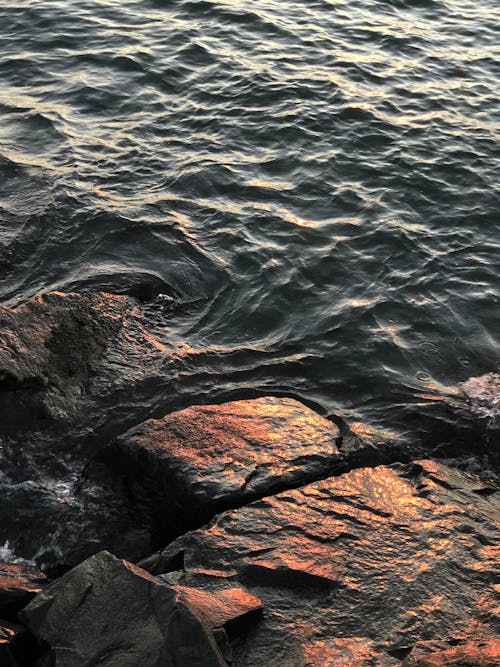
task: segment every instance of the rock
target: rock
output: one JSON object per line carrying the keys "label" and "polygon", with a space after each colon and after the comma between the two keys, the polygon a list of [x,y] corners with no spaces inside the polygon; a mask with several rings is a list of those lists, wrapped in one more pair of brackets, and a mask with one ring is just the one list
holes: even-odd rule
{"label": "rock", "polygon": [[[124,429],[115,394],[125,387],[131,401],[133,378],[140,376],[147,360],[160,367],[166,351],[144,325],[142,312],[133,298],[102,293],[72,294],[55,292],[46,294],[14,308],[0,306],[0,480],[2,541],[9,541],[20,557],[32,560],[38,555],[52,567],[58,564],[73,565],[103,548],[111,549],[121,556],[132,559],[144,556],[150,547],[149,532],[135,523],[122,499],[115,497],[108,485],[91,484],[91,492],[87,494],[81,473],[93,452],[109,438],[108,431],[119,432]],[[122,410],[131,413],[127,403]]]}
{"label": "rock", "polygon": [[471,409],[477,416],[488,418],[493,424],[500,416],[500,375],[496,373],[490,373],[476,377],[472,377],[458,386],[465,395],[469,401]]}
{"label": "rock", "polygon": [[[288,398],[265,397],[252,400],[234,401],[220,405],[194,406],[168,415],[162,419],[149,420],[130,430],[101,452],[101,458],[111,469],[122,475],[123,485],[135,508],[142,508],[145,515],[150,517],[157,539],[163,543],[188,529],[201,525],[218,512],[243,505],[258,498],[348,470],[354,462],[374,458],[373,450],[368,444],[358,441],[358,447],[347,453],[339,448],[340,434],[336,425],[296,400]],[[384,451],[381,447],[376,455],[383,459]]]}
{"label": "rock", "polygon": [[191,607],[206,627],[211,629],[215,639],[224,658],[229,662],[233,662],[233,646],[253,627],[260,617],[263,605],[259,599],[240,588],[224,588],[212,593],[203,590],[185,586],[173,585],[172,587],[177,593],[179,598]]}
{"label": "rock", "polygon": [[46,583],[46,576],[36,568],[24,564],[4,563],[0,563],[0,618],[9,619],[15,619],[17,614],[29,601],[35,594],[39,593],[42,588]]}
{"label": "rock", "polygon": [[38,297],[16,308],[0,307],[0,390],[2,394],[0,413],[3,428],[13,430],[26,427],[35,428],[47,421],[67,418],[76,408],[79,399],[89,379],[91,369],[100,359],[104,351],[113,341],[122,327],[125,315],[132,308],[133,302],[126,297],[103,294],[66,294],[55,292]]}
{"label": "rock", "polygon": [[363,667],[400,665],[418,641],[463,637],[468,630],[482,636],[495,636],[495,582],[499,566],[494,545],[498,535],[499,493],[477,494],[482,485],[476,478],[427,460],[414,464],[359,469],[270,497],[217,516],[208,526],[182,536],[159,553],[140,563],[144,568],[168,581],[175,577],[177,585],[202,588],[212,593],[230,586],[241,586],[263,601],[263,621],[234,650],[234,667],[260,667],[348,665]]}
{"label": "rock", "polygon": [[74,484],[62,481],[46,485],[32,481],[21,481],[17,483],[5,483],[0,479],[0,525],[3,529],[0,544],[7,539],[10,547],[16,555],[35,562],[40,569],[52,576],[81,562],[93,554],[104,549],[113,550],[118,557],[136,561],[152,551],[149,530],[137,524],[122,500],[106,488],[87,484],[76,493]]}
{"label": "rock", "polygon": [[30,667],[39,655],[39,648],[35,639],[27,630],[26,628],[17,623],[0,620],[0,665],[3,667]]}
{"label": "rock", "polygon": [[232,588],[222,589],[212,593],[198,589],[180,585],[171,586],[177,593],[179,598],[195,610],[199,618],[211,629],[226,627],[226,629],[237,626],[241,622],[257,615],[262,609],[262,604],[259,599],[240,588]]}
{"label": "rock", "polygon": [[404,662],[402,667],[498,667],[500,663],[500,634],[495,638],[489,638],[466,640],[457,644],[455,642],[451,645],[445,642],[421,642],[412,651],[410,655]]}
{"label": "rock", "polygon": [[119,560],[107,552],[100,552],[64,575],[32,600],[22,613],[21,618],[36,635],[48,643],[51,648],[56,665],[75,667],[104,664],[114,667],[222,667],[228,665],[223,659],[212,635],[188,605],[180,599],[175,591],[131,563]]}

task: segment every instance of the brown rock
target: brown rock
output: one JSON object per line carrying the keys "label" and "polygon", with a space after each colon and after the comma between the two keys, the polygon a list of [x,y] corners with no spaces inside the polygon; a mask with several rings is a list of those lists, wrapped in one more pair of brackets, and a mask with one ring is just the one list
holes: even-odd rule
{"label": "brown rock", "polygon": [[500,663],[500,635],[494,638],[490,638],[465,640],[461,643],[451,645],[444,642],[424,642],[417,644],[403,664],[404,667],[498,667]]}
{"label": "brown rock", "polygon": [[259,599],[240,588],[230,588],[218,590],[214,593],[180,585],[173,585],[172,588],[178,593],[178,597],[195,610],[197,614],[204,622],[206,626],[212,629],[225,626],[255,614],[262,610],[262,604]]}
{"label": "brown rock", "polygon": [[195,406],[168,415],[162,419],[146,421],[121,436],[101,454],[109,468],[123,476],[123,485],[136,508],[143,506],[164,543],[171,537],[203,523],[219,511],[243,505],[255,499],[304,484],[348,469],[355,456],[372,456],[370,446],[360,441],[358,449],[348,454],[338,448],[339,430],[337,426],[298,401],[288,398],[265,397],[260,399],[236,401],[219,405]]}
{"label": "brown rock", "polygon": [[360,469],[276,495],[220,515],[208,526],[181,537],[157,555],[143,562],[144,567],[155,573],[166,572],[166,578],[176,576],[178,585],[208,588],[212,593],[228,584],[242,586],[263,601],[264,615],[254,632],[235,649],[234,665],[238,667],[318,666],[347,662],[352,654],[355,667],[399,665],[418,641],[462,636],[480,626],[483,635],[494,636],[496,621],[493,603],[485,603],[485,598],[494,600],[498,561],[495,549],[500,511],[499,493],[486,496],[476,493],[477,479],[427,460],[416,464]]}

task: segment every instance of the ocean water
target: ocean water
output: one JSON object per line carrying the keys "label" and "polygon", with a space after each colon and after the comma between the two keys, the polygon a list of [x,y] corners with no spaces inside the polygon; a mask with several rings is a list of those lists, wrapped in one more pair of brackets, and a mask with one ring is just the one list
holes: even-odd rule
{"label": "ocean water", "polygon": [[328,413],[339,414],[361,432],[383,437],[425,438],[454,437],[460,402],[458,384],[470,377],[499,370],[500,316],[499,76],[500,6],[496,0],[304,0],[296,2],[219,0],[0,0],[0,302],[13,305],[47,290],[115,289],[124,278],[163,286],[158,290],[189,306],[165,317],[164,339],[182,343],[188,352],[176,361],[174,371],[182,376],[186,403],[203,388],[207,401],[220,390],[286,392],[316,402]]}

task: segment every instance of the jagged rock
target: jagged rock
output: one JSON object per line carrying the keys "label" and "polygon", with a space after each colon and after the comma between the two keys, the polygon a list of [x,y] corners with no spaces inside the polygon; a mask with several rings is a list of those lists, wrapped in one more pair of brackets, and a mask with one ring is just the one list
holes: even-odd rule
{"label": "jagged rock", "polygon": [[[288,398],[264,397],[259,399],[235,401],[220,405],[194,406],[168,415],[162,419],[146,421],[121,436],[100,454],[110,468],[123,476],[123,485],[135,508],[142,506],[145,514],[150,516],[156,532],[164,544],[169,538],[207,521],[217,512],[243,505],[255,499],[310,482],[348,469],[356,458],[374,458],[371,446],[358,440],[358,448],[347,453],[339,448],[339,430],[336,425],[296,400]],[[383,459],[384,453],[381,447],[377,455]]]}
{"label": "jagged rock", "polygon": [[0,563],[0,618],[10,619],[14,619],[16,615],[29,601],[35,594],[39,593],[42,588],[46,583],[46,576],[36,568],[25,564],[4,563]]}
{"label": "jagged rock", "polygon": [[180,599],[193,608],[206,625],[212,629],[235,623],[249,617],[262,610],[262,604],[259,599],[240,588],[229,588],[220,590],[213,594],[203,590],[179,585],[171,586],[176,590]]}
{"label": "jagged rock", "polygon": [[262,610],[262,604],[259,599],[240,588],[223,588],[212,593],[196,588],[179,585],[171,586],[177,593],[179,598],[192,608],[205,626],[211,629],[223,656],[230,663],[233,659],[233,646],[253,627],[260,617]]}
{"label": "jagged rock", "polygon": [[50,645],[56,666],[75,667],[103,664],[115,667],[224,667],[228,664],[223,659],[212,635],[189,606],[178,597],[176,591],[131,563],[119,560],[107,552],[100,552],[64,575],[46,588],[32,600],[22,613],[21,618],[35,634]]}
{"label": "jagged rock", "polygon": [[160,553],[142,562],[142,566],[168,581],[175,578],[177,585],[204,588],[212,593],[230,586],[242,586],[263,601],[263,619],[249,637],[234,648],[235,667],[325,666],[343,664],[364,667],[400,665],[418,641],[462,637],[468,628],[480,627],[481,637],[494,635],[494,583],[499,566],[494,547],[500,510],[499,493],[478,493],[484,486],[475,478],[430,461],[422,461],[417,464],[363,468],[270,497],[217,516],[210,525],[180,537]]}

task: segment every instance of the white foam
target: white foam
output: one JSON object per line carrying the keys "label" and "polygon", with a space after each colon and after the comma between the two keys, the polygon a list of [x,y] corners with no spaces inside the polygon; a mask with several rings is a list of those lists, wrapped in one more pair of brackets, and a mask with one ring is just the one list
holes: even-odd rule
{"label": "white foam", "polygon": [[0,545],[0,562],[7,563],[13,563],[20,564],[18,563],[27,564],[33,564],[32,561],[29,561],[18,556],[10,546],[10,541],[6,540],[3,545],[4,546]]}

